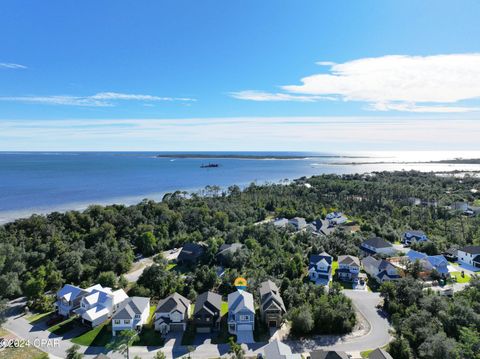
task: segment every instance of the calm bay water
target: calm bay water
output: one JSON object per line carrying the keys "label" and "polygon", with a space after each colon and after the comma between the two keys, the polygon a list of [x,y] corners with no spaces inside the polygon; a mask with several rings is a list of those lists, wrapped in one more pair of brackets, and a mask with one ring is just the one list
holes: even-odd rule
{"label": "calm bay water", "polygon": [[[242,186],[252,182],[263,183],[327,173],[345,174],[387,170],[415,169],[425,171],[449,171],[453,170],[480,171],[480,165],[416,164],[397,163],[393,164],[350,164],[351,162],[424,161],[458,157],[469,158],[480,158],[480,153],[476,152],[457,154],[437,152],[356,153],[351,156],[364,156],[363,158],[327,157],[308,157],[304,159],[284,160],[241,159],[157,158],[157,153],[29,153],[12,153],[0,152],[0,223],[35,213],[46,213],[54,210],[81,209],[93,203],[101,204],[118,203],[133,204],[144,198],[161,199],[164,193],[179,190],[195,191],[208,185],[217,185],[223,188],[233,184]],[[305,155],[297,153],[247,153],[262,155]],[[199,166],[210,162],[219,163],[219,168],[203,168]]]}

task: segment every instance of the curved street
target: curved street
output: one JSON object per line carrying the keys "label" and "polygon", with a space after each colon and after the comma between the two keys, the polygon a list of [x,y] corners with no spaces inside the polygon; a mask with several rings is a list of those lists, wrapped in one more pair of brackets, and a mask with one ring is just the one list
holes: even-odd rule
{"label": "curved street", "polygon": [[[339,336],[320,336],[310,340],[284,341],[291,346],[294,352],[303,353],[318,349],[331,349],[357,353],[362,351],[384,346],[392,339],[389,332],[391,328],[385,316],[377,307],[381,299],[378,293],[365,291],[345,290],[344,294],[350,298],[359,314],[365,318],[369,326],[365,328],[366,334]],[[39,348],[49,353],[54,358],[65,358],[65,351],[73,344],[67,339],[58,337],[39,326],[33,326],[21,314],[20,308],[24,305],[24,300],[18,299],[10,303],[10,310],[5,328],[20,338],[32,341],[36,339],[58,339],[58,347]],[[188,353],[188,348],[180,345],[180,337],[174,337],[167,341],[163,349],[147,347],[132,347],[130,351],[132,355],[137,355],[143,358],[152,358],[158,350],[162,350],[170,358],[176,358],[181,357]],[[210,358],[217,357],[227,354],[230,348],[227,344],[215,345],[207,342],[196,347],[191,354],[192,358]],[[255,343],[244,347],[247,355],[253,356],[263,352],[263,347],[268,343]],[[104,351],[104,348],[82,347],[82,351],[88,359]],[[113,358],[123,358],[120,354],[110,352],[109,356]]]}

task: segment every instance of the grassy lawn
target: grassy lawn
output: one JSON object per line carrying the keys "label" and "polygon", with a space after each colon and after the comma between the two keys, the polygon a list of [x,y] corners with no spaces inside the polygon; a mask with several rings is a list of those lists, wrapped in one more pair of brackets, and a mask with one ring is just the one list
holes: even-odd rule
{"label": "grassy lawn", "polygon": [[150,310],[149,315],[147,322],[148,323],[144,326],[150,328],[154,327],[154,318],[155,314],[156,306],[150,306]]}
{"label": "grassy lawn", "polygon": [[168,263],[167,266],[167,270],[171,270],[177,266],[177,264],[175,263]]}
{"label": "grassy lawn", "polygon": [[334,276],[336,272],[336,271],[338,268],[338,261],[333,261],[332,264],[332,276]]}
{"label": "grassy lawn", "polygon": [[111,328],[110,321],[108,321],[75,338],[71,339],[73,343],[86,346],[104,346],[110,341],[112,336],[111,332]]}
{"label": "grassy lawn", "polygon": [[353,289],[352,283],[350,282],[340,281],[336,281],[345,289]]}
{"label": "grassy lawn", "polygon": [[455,277],[457,279],[457,283],[467,283],[469,282],[471,278],[469,275],[465,274],[464,277],[462,277],[461,272],[452,272],[450,273],[451,277]]}
{"label": "grassy lawn", "polygon": [[37,313],[33,314],[28,317],[27,318],[28,322],[33,323],[31,322],[36,322],[46,318],[47,317],[54,312],[52,311],[48,311],[50,312],[42,313]]}
{"label": "grassy lawn", "polygon": [[62,335],[74,328],[76,324],[75,321],[76,317],[70,317],[64,321],[53,326],[47,329],[51,332],[57,335]]}
{"label": "grassy lawn", "polygon": [[222,317],[228,313],[228,303],[226,301],[222,301],[221,308],[221,315]]}
{"label": "grassy lawn", "polygon": [[150,327],[144,326],[143,330],[142,331],[139,336],[139,340],[132,345],[137,346],[163,346],[164,344],[164,340],[161,336],[160,333],[155,331],[154,327]]}
{"label": "grassy lawn", "polygon": [[12,348],[8,348],[4,350],[0,351],[0,359],[44,359],[49,357],[44,353],[35,347],[31,346],[32,347]]}
{"label": "grassy lawn", "polygon": [[[364,351],[363,350],[360,354],[362,358],[368,358],[368,356],[376,349],[369,349],[371,350]],[[387,345],[383,347],[381,347],[381,349],[386,350],[387,350],[388,345]]]}

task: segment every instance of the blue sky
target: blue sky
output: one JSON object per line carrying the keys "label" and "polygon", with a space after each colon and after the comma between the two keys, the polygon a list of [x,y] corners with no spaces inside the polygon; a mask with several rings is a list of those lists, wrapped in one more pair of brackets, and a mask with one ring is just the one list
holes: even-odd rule
{"label": "blue sky", "polygon": [[[414,136],[420,142],[413,145],[417,149],[480,149],[474,136],[480,134],[480,54],[478,17],[480,2],[474,0],[446,1],[441,0],[311,1],[248,0],[238,1],[213,0],[199,1],[34,1],[10,0],[1,5],[0,21],[0,150],[139,150],[144,149],[157,150],[324,150],[335,145],[350,149],[403,149],[404,141]],[[370,134],[378,130],[386,137],[373,145]],[[334,142],[324,137],[329,131],[343,132]],[[412,129],[398,137],[398,125]]]}

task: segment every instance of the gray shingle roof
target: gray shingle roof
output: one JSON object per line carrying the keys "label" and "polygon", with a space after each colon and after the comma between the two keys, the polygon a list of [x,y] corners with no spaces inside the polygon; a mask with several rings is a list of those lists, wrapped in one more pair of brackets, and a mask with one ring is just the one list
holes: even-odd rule
{"label": "gray shingle roof", "polygon": [[392,247],[392,244],[382,238],[378,237],[374,237],[369,239],[368,239],[363,242],[362,245],[367,245],[376,248],[385,248]]}
{"label": "gray shingle roof", "polygon": [[360,266],[360,262],[359,258],[354,256],[348,255],[342,255],[338,257],[338,262],[339,264],[343,264],[350,265],[355,264],[358,266]]}
{"label": "gray shingle roof", "polygon": [[218,313],[221,309],[222,298],[219,294],[212,292],[208,291],[203,293],[198,296],[196,301],[194,310],[194,314],[197,314],[203,307],[213,314],[218,311]]}
{"label": "gray shingle roof", "polygon": [[150,299],[145,297],[130,297],[123,302],[117,311],[113,316],[112,319],[133,319],[135,316],[135,314],[141,314],[149,307]]}
{"label": "gray shingle roof", "polygon": [[276,303],[279,308],[281,308],[286,313],[286,309],[284,303],[277,286],[274,282],[268,280],[261,283],[259,290],[261,302],[261,305],[263,310],[267,309],[272,303],[272,302]]}
{"label": "gray shingle roof", "polygon": [[459,249],[461,251],[472,254],[480,254],[480,246],[468,245],[470,246],[466,246]]}
{"label": "gray shingle roof", "polygon": [[377,348],[369,354],[368,358],[371,359],[393,359],[391,355],[384,350],[379,348]]}
{"label": "gray shingle roof", "polygon": [[169,313],[175,310],[179,311],[184,314],[188,309],[190,305],[190,301],[188,299],[177,293],[175,293],[161,300],[158,304],[156,310],[157,313]]}
{"label": "gray shingle roof", "polygon": [[329,351],[319,350],[315,350],[310,353],[310,358],[313,359],[349,359],[348,355],[344,352],[340,351]]}

